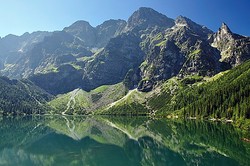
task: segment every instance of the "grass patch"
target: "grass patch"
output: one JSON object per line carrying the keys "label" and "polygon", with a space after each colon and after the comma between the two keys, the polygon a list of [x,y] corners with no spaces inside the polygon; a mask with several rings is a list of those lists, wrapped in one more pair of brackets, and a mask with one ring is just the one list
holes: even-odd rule
{"label": "grass patch", "polygon": [[166,45],[166,42],[168,41],[164,40],[159,43],[155,45],[157,46],[161,46]]}
{"label": "grass patch", "polygon": [[82,67],[74,63],[71,63],[70,65],[77,70],[81,70],[82,68]]}
{"label": "grass patch", "polygon": [[91,93],[101,93],[108,89],[109,87],[109,85],[103,85],[91,91]]}
{"label": "grass patch", "polygon": [[192,75],[194,76],[189,76],[185,78],[182,80],[181,79],[181,83],[185,84],[185,85],[189,84],[193,84],[199,82],[203,80],[203,77],[198,75]]}
{"label": "grass patch", "polygon": [[189,56],[197,55],[197,54],[201,53],[201,50],[199,49],[197,50],[195,50],[190,53]]}
{"label": "grass patch", "polygon": [[139,68],[143,68],[147,66],[149,64],[145,61],[143,61],[140,66]]}
{"label": "grass patch", "polygon": [[43,71],[42,69],[41,73],[57,72],[59,72],[58,68],[53,65],[55,64],[50,64],[48,65],[47,66]]}

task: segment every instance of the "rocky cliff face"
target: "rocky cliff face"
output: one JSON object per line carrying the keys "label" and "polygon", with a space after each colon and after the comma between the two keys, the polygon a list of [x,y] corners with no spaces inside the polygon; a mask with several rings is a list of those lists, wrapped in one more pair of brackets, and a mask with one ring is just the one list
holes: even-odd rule
{"label": "rocky cliff face", "polygon": [[35,84],[48,92],[53,95],[62,94],[66,92],[69,92],[77,88],[82,87],[83,87],[82,77],[83,75],[83,71],[75,68],[71,65],[70,64],[66,64],[59,67],[56,72],[41,73],[30,76],[29,79],[35,83]]}
{"label": "rocky cliff face", "polygon": [[[141,8],[133,13],[131,17],[128,20],[127,24],[118,36],[110,40],[110,41],[104,49],[104,50],[97,54],[94,60],[89,63],[87,63],[83,77],[84,86],[86,86],[85,89],[94,88],[103,84],[113,84],[122,81],[127,74],[132,70],[137,71],[139,66],[142,62],[145,57],[145,53],[141,46],[144,36],[153,31],[159,31],[173,26],[175,21],[159,13],[152,9],[148,8]],[[136,87],[140,76],[133,77],[138,80],[131,79],[130,87]]]}
{"label": "rocky cliff face", "polygon": [[110,20],[106,21],[102,24],[97,26],[96,29],[96,46],[97,48],[101,48],[107,45],[111,38],[113,38],[121,34],[122,31],[126,25],[126,21],[122,20]]}
{"label": "rocky cliff face", "polygon": [[146,44],[144,43],[149,49],[146,51],[147,55],[145,60],[140,67],[141,71],[141,75],[142,79],[139,85],[139,89],[142,91],[148,91],[148,89],[152,89],[155,84],[160,81],[165,80],[173,76],[177,76],[184,77],[188,75],[202,75],[200,76],[210,75],[210,76],[216,73],[220,70],[220,65],[219,61],[220,56],[218,51],[212,47],[210,45],[207,39],[213,32],[205,27],[197,24],[187,18],[180,16],[175,20],[175,24],[172,28],[168,28],[164,31],[152,36],[147,40],[145,40]]}
{"label": "rocky cliff face", "polygon": [[125,33],[115,38],[111,39],[108,45],[101,52],[97,54],[94,60],[86,64],[83,76],[84,87],[88,90],[88,88],[92,89],[104,84],[112,84],[117,83],[122,81],[127,73],[131,69],[138,68],[142,61],[144,56],[144,54],[139,46],[141,40],[131,33],[132,34],[125,34]]}
{"label": "rocky cliff face", "polygon": [[142,91],[148,91],[152,89],[154,85],[155,84],[159,81],[169,78],[177,74],[181,68],[181,67],[184,62],[184,58],[182,54],[180,53],[180,49],[177,47],[173,41],[169,41],[165,40],[167,41],[162,41],[160,44],[155,46],[148,54],[145,60],[140,66],[142,80],[140,81],[138,89]]}
{"label": "rocky cliff face", "polygon": [[76,58],[78,57],[91,55],[92,53],[84,48],[82,41],[72,36],[67,33],[62,31],[63,32],[53,32],[52,36],[45,37],[43,41],[37,44],[31,49],[26,52],[14,65],[4,70],[4,74],[16,78],[26,78],[33,74],[44,73],[56,71],[59,66],[65,63],[76,62]]}

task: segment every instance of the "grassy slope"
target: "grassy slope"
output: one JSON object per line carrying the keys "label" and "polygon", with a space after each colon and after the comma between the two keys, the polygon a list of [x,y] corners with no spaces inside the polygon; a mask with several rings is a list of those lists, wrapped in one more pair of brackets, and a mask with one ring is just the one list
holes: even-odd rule
{"label": "grassy slope", "polygon": [[130,90],[124,97],[117,101],[109,105],[104,109],[97,111],[98,114],[121,115],[139,115],[146,114],[150,111],[149,110],[145,105],[146,99],[146,93],[140,92],[136,90]]}
{"label": "grassy slope", "polygon": [[110,85],[104,85],[97,88],[89,92],[83,91],[85,90],[77,89],[75,90],[66,94],[60,95],[57,96],[57,98],[49,102],[49,105],[53,108],[51,112],[49,113],[56,114],[62,114],[63,112],[66,114],[87,114],[91,112],[92,111],[100,109],[105,106],[121,98],[125,95],[125,88],[123,84],[119,83],[120,84]]}

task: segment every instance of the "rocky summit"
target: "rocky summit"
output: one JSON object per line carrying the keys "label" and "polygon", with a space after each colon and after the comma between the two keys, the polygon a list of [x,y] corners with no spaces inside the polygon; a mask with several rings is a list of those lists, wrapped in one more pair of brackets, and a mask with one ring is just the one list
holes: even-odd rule
{"label": "rocky summit", "polygon": [[82,88],[83,90],[90,91],[102,85],[110,85],[123,82],[128,89],[136,89],[147,92],[153,89],[162,82],[174,76],[176,76],[181,79],[191,76],[211,77],[220,72],[234,67],[241,64],[250,58],[250,38],[233,33],[224,22],[220,29],[215,33],[204,26],[198,24],[183,16],[179,16],[175,20],[164,15],[150,8],[143,7],[135,11],[127,21],[121,20],[109,20],[96,27],[91,26],[87,21],[78,21],[60,31],[50,32],[35,32],[31,34],[27,33],[21,36],[9,35],[0,39],[0,65],[1,75],[19,79],[22,78],[28,78],[35,84],[41,88],[54,95],[67,93],[77,88]]}

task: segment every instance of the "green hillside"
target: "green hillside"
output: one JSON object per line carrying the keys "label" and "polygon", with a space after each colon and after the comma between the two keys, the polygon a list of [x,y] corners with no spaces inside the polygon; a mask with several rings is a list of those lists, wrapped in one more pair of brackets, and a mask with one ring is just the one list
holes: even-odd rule
{"label": "green hillside", "polygon": [[146,99],[145,95],[149,95],[147,93],[141,92],[140,92],[135,89],[130,91],[122,98],[109,105],[105,108],[101,110],[97,110],[96,114],[109,115],[109,114],[116,115],[146,115],[149,113],[149,109],[145,106]]}
{"label": "green hillside", "polygon": [[121,83],[113,85],[104,85],[97,88],[89,92],[87,92],[81,89],[76,89],[73,91],[66,94],[59,95],[53,100],[49,102],[49,106],[53,109],[49,113],[56,114],[88,114],[95,110],[100,109],[111,103],[116,102],[114,101],[118,100],[124,96],[126,92],[126,90],[125,86]]}
{"label": "green hillside", "polygon": [[150,104],[157,109],[157,105],[156,101],[159,101],[159,99],[171,97],[172,103],[165,103],[159,112],[164,114],[164,110],[183,110],[186,116],[199,116],[204,117],[211,116],[215,118],[219,118],[224,117],[230,119],[245,118],[250,119],[250,83],[249,85],[250,77],[250,60],[245,63],[237,67],[226,73],[219,78],[205,83],[201,84],[190,84],[193,78],[188,78],[181,80],[179,80],[179,84],[181,84],[182,88],[179,88],[176,95],[167,97],[168,93],[163,90],[162,94],[151,100]]}

